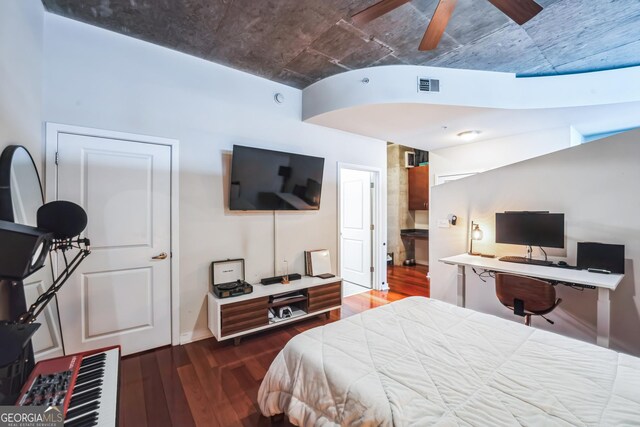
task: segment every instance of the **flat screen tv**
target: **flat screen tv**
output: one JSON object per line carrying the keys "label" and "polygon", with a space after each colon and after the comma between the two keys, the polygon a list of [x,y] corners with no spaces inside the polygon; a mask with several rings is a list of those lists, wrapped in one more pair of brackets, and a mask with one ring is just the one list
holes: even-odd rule
{"label": "flat screen tv", "polygon": [[496,243],[500,243],[533,246],[537,246],[555,248],[564,248],[564,213],[536,212],[506,212],[504,213],[496,213]]}
{"label": "flat screen tv", "polygon": [[241,211],[258,210],[262,211],[283,210],[319,210],[320,204],[324,165],[324,158],[234,145],[231,170],[229,204],[230,210]]}

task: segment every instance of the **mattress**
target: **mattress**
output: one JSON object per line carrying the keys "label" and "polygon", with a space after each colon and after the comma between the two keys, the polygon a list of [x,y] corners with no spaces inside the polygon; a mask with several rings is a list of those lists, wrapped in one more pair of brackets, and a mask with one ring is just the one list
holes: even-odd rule
{"label": "mattress", "polygon": [[300,426],[605,426],[640,425],[640,359],[590,344],[428,298],[410,297],[303,333],[290,340],[271,365],[259,389],[258,400],[262,413],[267,416],[285,413],[293,424]]}

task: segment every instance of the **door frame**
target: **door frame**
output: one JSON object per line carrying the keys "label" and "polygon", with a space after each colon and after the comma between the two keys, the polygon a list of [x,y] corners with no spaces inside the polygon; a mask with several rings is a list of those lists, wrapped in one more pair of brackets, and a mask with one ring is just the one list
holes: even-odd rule
{"label": "door frame", "polygon": [[371,290],[388,290],[388,285],[386,282],[386,178],[383,174],[383,170],[376,167],[341,162],[337,162],[337,226],[338,248],[337,264],[340,277],[342,273],[341,259],[342,249],[341,227],[342,223],[341,213],[342,205],[341,200],[342,194],[341,177],[343,169],[371,172],[374,185],[373,197],[371,201],[373,214],[372,219],[374,230],[372,237],[371,247],[373,252],[373,263],[374,271]]}
{"label": "door frame", "polygon": [[130,142],[169,146],[171,152],[170,193],[170,266],[171,273],[170,280],[171,308],[171,342],[173,346],[180,345],[180,328],[179,261],[179,140],[124,132],[45,122],[45,202],[53,201],[57,199],[58,192],[56,164],[56,149],[59,134],[69,134],[92,137],[98,137]]}

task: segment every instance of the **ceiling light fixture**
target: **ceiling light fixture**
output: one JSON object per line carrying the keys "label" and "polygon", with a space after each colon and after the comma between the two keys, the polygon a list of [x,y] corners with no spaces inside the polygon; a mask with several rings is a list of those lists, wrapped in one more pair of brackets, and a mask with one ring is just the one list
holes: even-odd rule
{"label": "ceiling light fixture", "polygon": [[473,140],[477,138],[481,133],[481,131],[475,130],[468,130],[470,131],[466,131],[458,133],[457,136],[463,140],[468,142]]}

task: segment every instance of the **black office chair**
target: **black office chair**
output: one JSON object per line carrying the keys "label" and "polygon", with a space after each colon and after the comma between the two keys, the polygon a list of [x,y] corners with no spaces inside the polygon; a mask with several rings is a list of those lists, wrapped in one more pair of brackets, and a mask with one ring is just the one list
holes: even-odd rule
{"label": "black office chair", "polygon": [[513,311],[517,315],[525,317],[525,325],[531,326],[531,316],[536,315],[541,316],[550,323],[555,323],[544,316],[554,310],[561,302],[561,298],[556,299],[556,294],[554,286],[549,282],[534,278],[503,273],[496,273],[495,277],[496,287],[496,295],[502,304]]}

